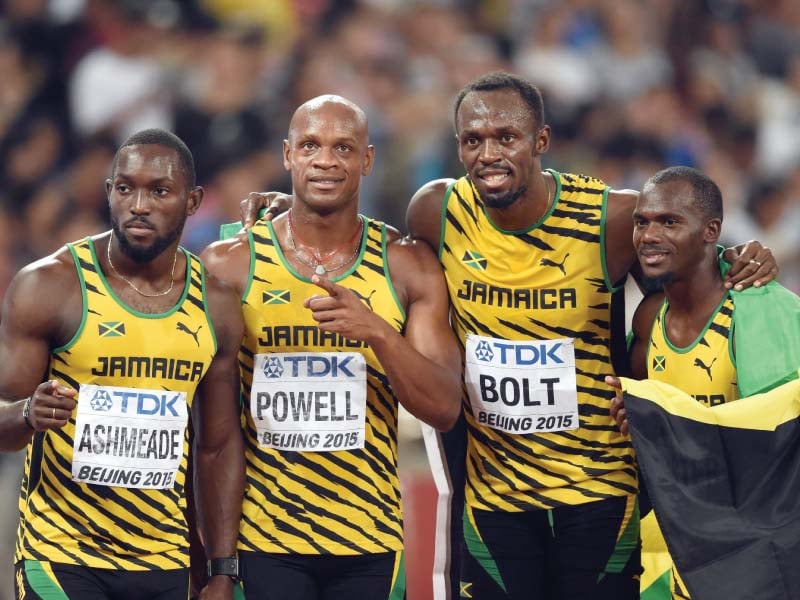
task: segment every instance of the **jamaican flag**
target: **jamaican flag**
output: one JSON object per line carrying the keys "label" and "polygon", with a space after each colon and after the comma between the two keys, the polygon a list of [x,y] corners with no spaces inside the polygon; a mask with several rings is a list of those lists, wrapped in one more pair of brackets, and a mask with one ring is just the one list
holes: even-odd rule
{"label": "jamaican flag", "polygon": [[643,479],[675,565],[693,600],[800,600],[800,380],[796,379],[767,392],[709,409],[673,386],[654,381],[622,379],[624,398],[632,438]]}

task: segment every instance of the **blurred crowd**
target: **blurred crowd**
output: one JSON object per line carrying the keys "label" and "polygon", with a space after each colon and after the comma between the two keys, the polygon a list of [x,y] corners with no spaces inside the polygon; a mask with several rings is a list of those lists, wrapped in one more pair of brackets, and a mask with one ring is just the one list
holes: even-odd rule
{"label": "blurred crowd", "polygon": [[510,70],[529,78],[542,89],[554,139],[544,164],[555,169],[594,175],[614,187],[639,189],[648,176],[668,164],[687,164],[705,171],[720,185],[725,199],[724,242],[758,239],[773,249],[781,268],[780,281],[800,293],[800,3],[796,0],[389,0],[3,0],[0,21],[0,299],[16,269],[70,241],[108,227],[104,182],[116,147],[132,132],[155,125],[175,131],[192,149],[206,197],[200,212],[188,221],[183,244],[196,252],[216,237],[219,223],[238,219],[238,203],[250,190],[289,190],[281,159],[281,143],[294,107],[321,93],[341,93],[367,110],[377,163],[362,192],[362,212],[404,228],[405,204],[419,185],[437,177],[461,175],[453,134],[452,104],[456,91],[471,78],[494,69]]}
{"label": "blurred crowd", "polygon": [[773,249],[782,268],[781,281],[800,290],[800,4],[794,0],[430,0],[3,0],[0,39],[0,295],[19,266],[54,250],[65,242],[107,227],[104,182],[115,147],[131,133],[149,125],[169,128],[183,138],[195,154],[200,182],[208,192],[200,214],[190,219],[183,244],[196,251],[215,238],[219,222],[238,219],[238,201],[252,190],[287,189],[288,182],[281,163],[281,143],[293,108],[320,93],[337,92],[365,107],[377,152],[376,169],[366,181],[363,211],[402,228],[407,199],[420,184],[439,176],[461,174],[453,140],[452,103],[455,92],[470,78],[493,69],[510,70],[531,78],[543,91],[555,139],[544,163],[553,168],[596,175],[615,187],[639,188],[648,175],[668,164],[688,164],[706,171],[724,189],[726,241],[758,238]]}

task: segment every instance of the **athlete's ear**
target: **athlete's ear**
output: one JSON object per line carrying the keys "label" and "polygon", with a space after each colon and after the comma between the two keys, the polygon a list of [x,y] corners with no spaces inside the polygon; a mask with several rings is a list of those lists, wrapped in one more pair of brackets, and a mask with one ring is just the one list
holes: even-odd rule
{"label": "athlete's ear", "polygon": [[551,137],[551,129],[549,125],[544,125],[536,132],[535,147],[535,154],[540,155],[545,153],[548,151]]}
{"label": "athlete's ear", "polygon": [[283,139],[283,161],[284,167],[286,171],[291,171],[291,147],[288,139]]}
{"label": "athlete's ear", "polygon": [[195,186],[189,193],[188,195],[186,212],[187,216],[191,216],[197,211],[201,204],[202,200],[204,196],[204,189],[200,186]]}
{"label": "athlete's ear", "polygon": [[361,172],[362,176],[366,176],[370,174],[374,161],[375,149],[373,145],[368,145],[365,152],[364,161]]}
{"label": "athlete's ear", "polygon": [[716,244],[719,239],[721,232],[721,219],[717,218],[712,218],[705,224],[704,239],[704,243]]}

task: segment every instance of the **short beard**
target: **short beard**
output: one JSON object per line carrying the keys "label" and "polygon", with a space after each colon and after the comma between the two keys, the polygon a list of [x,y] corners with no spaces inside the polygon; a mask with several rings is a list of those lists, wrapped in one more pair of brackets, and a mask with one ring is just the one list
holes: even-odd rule
{"label": "short beard", "polygon": [[516,190],[507,192],[501,194],[481,195],[481,197],[486,207],[497,209],[503,209],[512,205],[527,192],[527,188],[525,186]]}
{"label": "short beard", "polygon": [[662,291],[674,281],[674,274],[670,272],[658,276],[652,277],[643,276],[641,283],[644,293],[647,294]]}
{"label": "short beard", "polygon": [[167,248],[180,238],[183,228],[185,222],[185,218],[172,230],[168,232],[165,236],[157,237],[151,245],[146,247],[138,247],[131,244],[124,235],[118,220],[112,218],[111,223],[113,232],[118,241],[121,252],[133,261],[139,264],[148,263],[157,257]]}

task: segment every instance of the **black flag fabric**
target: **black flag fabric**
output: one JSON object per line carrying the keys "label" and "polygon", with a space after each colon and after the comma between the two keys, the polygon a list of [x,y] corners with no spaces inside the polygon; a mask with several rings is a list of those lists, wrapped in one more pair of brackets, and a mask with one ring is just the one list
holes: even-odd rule
{"label": "black flag fabric", "polygon": [[673,386],[650,380],[638,381],[622,378],[622,384],[631,435],[643,479],[677,569],[693,600],[800,600],[800,380],[795,379],[768,392],[709,409]]}

